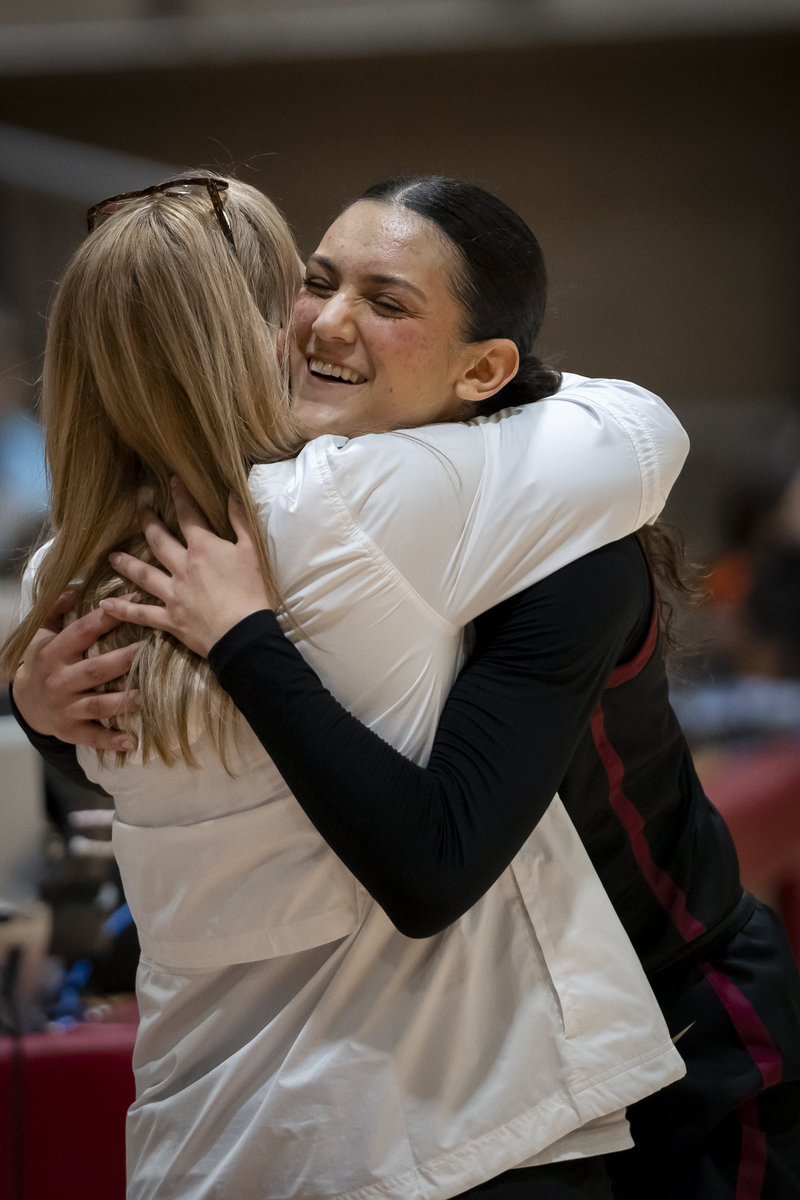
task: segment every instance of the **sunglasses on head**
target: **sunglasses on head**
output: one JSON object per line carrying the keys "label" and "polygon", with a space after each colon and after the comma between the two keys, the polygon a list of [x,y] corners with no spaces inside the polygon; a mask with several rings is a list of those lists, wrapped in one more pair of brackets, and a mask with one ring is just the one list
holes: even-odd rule
{"label": "sunglasses on head", "polygon": [[236,253],[236,249],[231,222],[225,210],[226,195],[229,185],[226,180],[203,176],[177,178],[139,190],[122,193],[108,198],[92,206],[87,213],[88,232],[90,233],[105,220],[124,207],[127,202],[157,194],[166,194],[172,196],[191,196],[206,193],[209,197],[220,226],[227,240]]}

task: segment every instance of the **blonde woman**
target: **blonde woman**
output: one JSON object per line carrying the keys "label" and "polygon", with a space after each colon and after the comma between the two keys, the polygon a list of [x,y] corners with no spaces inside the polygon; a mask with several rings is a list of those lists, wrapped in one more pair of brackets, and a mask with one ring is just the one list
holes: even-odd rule
{"label": "blonde woman", "polygon": [[[188,182],[156,191],[138,207],[116,201],[89,214],[94,233],[78,252],[61,282],[49,326],[42,395],[55,536],[37,572],[35,599],[27,617],[6,646],[5,657],[16,664],[34,631],[55,607],[72,579],[83,578],[82,607],[87,612],[120,587],[106,560],[109,550],[124,545],[137,555],[145,552],[137,514],[141,487],[152,487],[157,508],[171,514],[170,474],[180,466],[217,532],[229,532],[226,495],[230,487],[243,496],[255,529],[256,511],[247,500],[247,475],[252,464],[293,456],[302,444],[290,414],[285,378],[275,352],[275,338],[288,321],[297,287],[297,258],[292,236],[283,218],[265,198],[245,184],[190,177]],[[142,694],[146,715],[141,729],[145,745],[172,762],[178,748],[188,754],[187,712],[201,690],[207,697],[204,719],[219,730],[223,710],[205,664],[175,643],[147,638],[141,645],[137,670],[148,682]],[[240,226],[235,255],[221,230]],[[222,207],[229,185],[236,200]],[[123,209],[112,223],[105,220],[119,205]]]}
{"label": "blonde woman", "polygon": [[[129,1117],[129,1198],[365,1200],[504,1195],[521,1184],[529,1195],[609,1196],[601,1154],[629,1144],[623,1108],[681,1075],[681,1064],[635,957],[557,799],[511,865],[466,914],[432,938],[405,938],[323,842],[244,722],[237,719],[204,662],[169,638],[150,632],[135,654],[141,709],[133,723],[139,747],[116,756],[81,750],[82,768],[115,796],[115,849],[142,944],[136,1101]],[[685,437],[655,398],[629,386],[572,379],[554,399],[473,425],[438,424],[406,434],[318,438],[300,453],[274,345],[297,286],[295,249],[283,223],[264,197],[230,181],[193,179],[114,199],[91,210],[93,232],[67,269],[51,318],[43,392],[54,490],[54,539],[31,564],[32,608],[5,653],[13,671],[67,582],[82,577],[82,611],[129,588],[108,564],[112,547],[147,558],[136,524],[137,493],[146,484],[168,525],[177,530],[169,478],[184,479],[216,532],[229,535],[228,491],[243,495],[242,528],[268,530],[275,581],[259,549],[263,579],[281,594],[304,652],[356,712],[399,749],[422,762],[464,650],[464,625],[480,610],[656,515],[685,453]],[[338,382],[399,406],[398,371],[410,388],[408,416],[421,424],[459,419],[496,396],[518,371],[519,353],[511,337],[467,338],[449,250],[423,220],[403,218],[402,227],[366,223],[361,239],[381,280],[387,268],[427,304],[407,334],[389,325],[380,293],[368,301],[375,317],[369,361]],[[583,485],[573,494],[558,465],[566,452]],[[313,375],[336,375],[336,362],[312,360]],[[314,395],[303,394],[304,425],[313,425]],[[111,640],[132,643],[141,633],[123,625]],[[409,347],[429,365],[411,375]],[[84,478],[89,454],[97,478]]]}

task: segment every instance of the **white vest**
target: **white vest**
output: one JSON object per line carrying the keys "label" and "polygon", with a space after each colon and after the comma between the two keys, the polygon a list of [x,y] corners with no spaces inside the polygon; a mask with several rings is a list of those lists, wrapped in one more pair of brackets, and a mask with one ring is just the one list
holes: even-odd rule
{"label": "white vest", "polygon": [[[466,915],[432,939],[412,940],[401,935],[316,833],[244,721],[230,775],[200,738],[200,770],[141,763],[136,754],[119,770],[81,749],[83,768],[115,796],[114,844],[144,953],[138,980],[141,1022],[135,1057],[137,1097],[129,1116],[129,1200],[442,1200],[518,1165],[598,1152],[627,1142],[614,1118],[627,1105],[679,1077],[684,1070],[635,956],[558,798],[502,877]],[[426,762],[441,708],[463,658],[464,627],[477,613],[657,515],[686,454],[685,434],[659,400],[638,388],[570,377],[558,398],[484,421],[353,439],[325,436],[309,444],[296,461],[254,469],[250,487],[263,515],[279,585],[295,622],[284,627],[341,702],[409,757]]]}

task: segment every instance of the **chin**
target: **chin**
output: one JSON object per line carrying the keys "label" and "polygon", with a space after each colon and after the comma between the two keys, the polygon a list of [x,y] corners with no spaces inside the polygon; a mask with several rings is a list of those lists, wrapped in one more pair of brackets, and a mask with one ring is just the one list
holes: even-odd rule
{"label": "chin", "polygon": [[293,415],[299,424],[302,435],[307,441],[325,434],[336,434],[344,436],[351,436],[351,423],[342,411],[332,406],[301,401],[293,407]]}

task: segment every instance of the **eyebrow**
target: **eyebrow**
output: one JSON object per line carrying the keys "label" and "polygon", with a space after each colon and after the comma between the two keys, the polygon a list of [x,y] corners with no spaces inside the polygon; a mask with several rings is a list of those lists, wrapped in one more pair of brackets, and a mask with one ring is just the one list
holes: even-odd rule
{"label": "eyebrow", "polygon": [[[389,274],[372,273],[364,276],[365,281],[372,284],[398,286],[412,292],[424,301],[428,300],[427,294],[403,277]],[[334,262],[325,256],[314,253],[309,258],[309,264],[317,264],[334,274],[339,274]]]}

